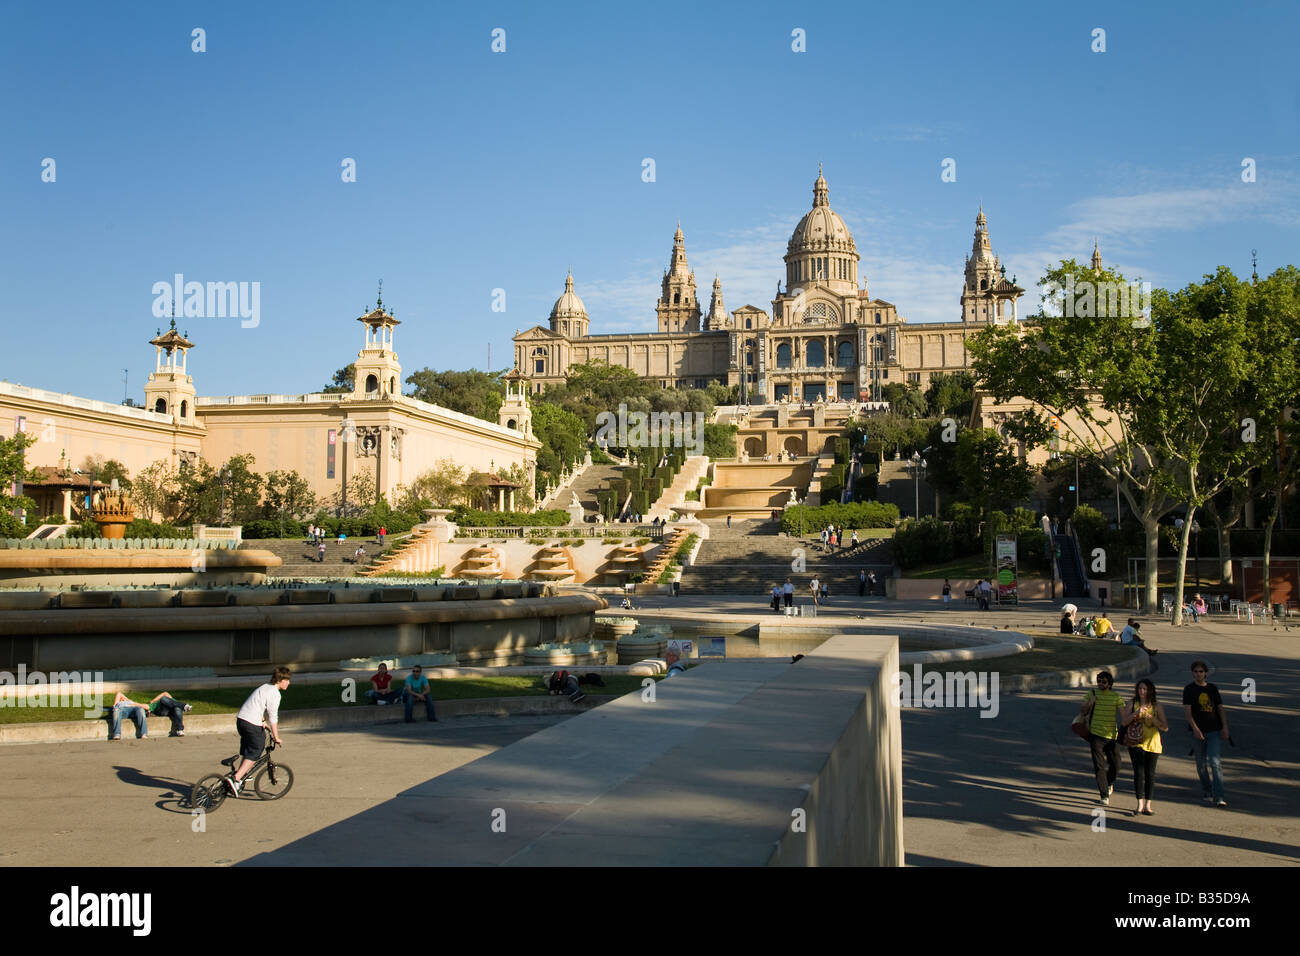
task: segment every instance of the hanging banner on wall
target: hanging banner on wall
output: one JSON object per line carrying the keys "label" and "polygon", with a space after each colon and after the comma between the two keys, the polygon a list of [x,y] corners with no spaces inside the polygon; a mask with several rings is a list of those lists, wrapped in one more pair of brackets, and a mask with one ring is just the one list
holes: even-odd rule
{"label": "hanging banner on wall", "polygon": [[996,538],[995,551],[999,602],[1012,601],[1018,604],[1017,561],[1017,537],[1013,534],[999,534]]}

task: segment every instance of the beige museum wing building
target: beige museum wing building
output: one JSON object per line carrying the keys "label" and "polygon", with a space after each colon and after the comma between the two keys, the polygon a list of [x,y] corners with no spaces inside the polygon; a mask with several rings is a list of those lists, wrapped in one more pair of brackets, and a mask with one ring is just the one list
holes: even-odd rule
{"label": "beige museum wing building", "polygon": [[[350,479],[365,470],[374,476],[376,489],[393,500],[395,490],[448,458],[472,472],[494,472],[522,465],[530,488],[534,487],[538,441],[533,437],[528,399],[522,388],[510,390],[496,424],[401,395],[402,370],[392,343],[398,321],[380,304],[361,319],[366,340],[356,359],[355,385],[350,393],[274,394],[211,397],[197,396],[187,356],[194,345],[173,326],[150,341],[156,349],[156,365],[145,386],[145,407],[120,405],[0,381],[0,435],[24,430],[37,440],[27,451],[28,468],[44,466],[69,471],[93,454],[120,461],[132,476],[159,459],[177,467],[200,456],[216,466],[237,454],[252,453],[259,473],[294,470],[308,480],[318,497],[329,497],[340,489],[345,473]],[[71,492],[64,492],[63,511],[69,513]]]}

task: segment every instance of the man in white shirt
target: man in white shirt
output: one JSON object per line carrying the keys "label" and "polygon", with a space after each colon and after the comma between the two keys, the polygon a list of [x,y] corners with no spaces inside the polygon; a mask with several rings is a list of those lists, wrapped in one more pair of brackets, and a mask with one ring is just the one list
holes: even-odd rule
{"label": "man in white shirt", "polygon": [[237,729],[240,740],[240,754],[243,759],[236,771],[224,779],[233,796],[238,796],[244,779],[262,753],[265,746],[265,731],[262,726],[263,718],[269,726],[272,738],[277,746],[282,744],[278,731],[278,712],[282,693],[290,685],[291,671],[282,666],[275,669],[269,682],[258,687],[247,699],[237,713]]}

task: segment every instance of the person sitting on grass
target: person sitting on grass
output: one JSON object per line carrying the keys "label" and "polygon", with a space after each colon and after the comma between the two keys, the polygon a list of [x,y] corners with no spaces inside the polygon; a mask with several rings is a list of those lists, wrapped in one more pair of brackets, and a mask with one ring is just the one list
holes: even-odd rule
{"label": "person sitting on grass", "polygon": [[1117,638],[1111,621],[1107,618],[1103,612],[1094,619],[1095,631],[1095,636],[1102,639],[1113,640]]}
{"label": "person sitting on grass", "polygon": [[1158,650],[1150,649],[1146,646],[1139,634],[1140,627],[1140,623],[1133,618],[1129,618],[1125,629],[1121,632],[1120,637],[1122,643],[1128,645],[1135,645],[1143,650],[1150,657],[1158,653]]}
{"label": "person sitting on grass", "polygon": [[164,691],[150,700],[149,704],[151,714],[167,717],[171,720],[171,731],[169,736],[176,737],[185,737],[183,714],[192,710],[191,705],[177,701],[168,692]]}
{"label": "person sitting on grass", "polygon": [[369,679],[372,686],[371,690],[366,691],[367,698],[379,705],[389,704],[397,700],[400,695],[396,690],[389,690],[392,676],[388,671],[387,664],[381,662],[376,673]]}

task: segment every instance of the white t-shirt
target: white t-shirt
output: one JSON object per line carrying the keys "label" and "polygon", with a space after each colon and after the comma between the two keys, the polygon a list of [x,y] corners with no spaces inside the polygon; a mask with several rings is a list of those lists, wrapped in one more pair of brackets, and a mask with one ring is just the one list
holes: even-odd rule
{"label": "white t-shirt", "polygon": [[258,687],[247,699],[238,711],[237,718],[255,724],[261,724],[264,713],[268,723],[274,725],[278,723],[278,710],[281,699],[281,693],[275,684],[267,683]]}

